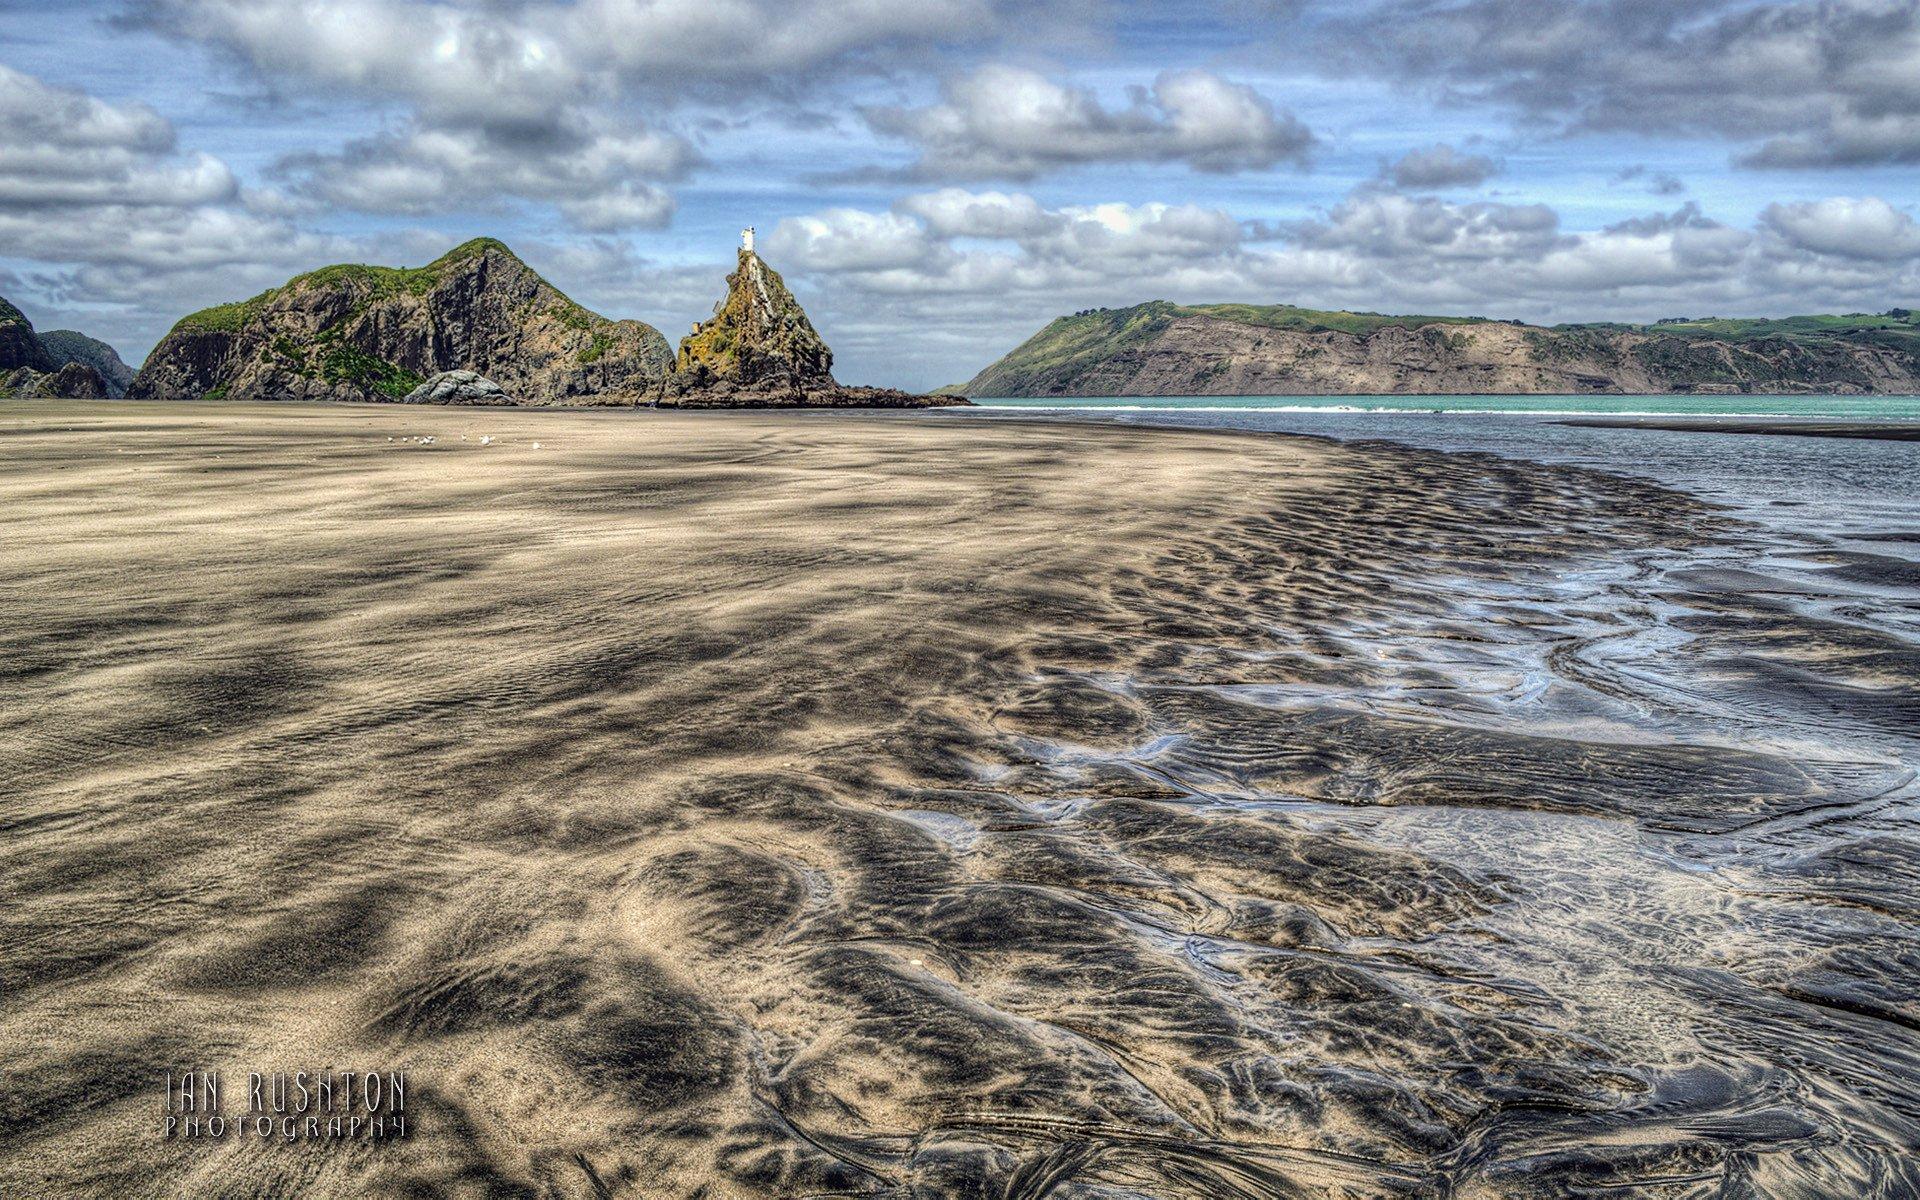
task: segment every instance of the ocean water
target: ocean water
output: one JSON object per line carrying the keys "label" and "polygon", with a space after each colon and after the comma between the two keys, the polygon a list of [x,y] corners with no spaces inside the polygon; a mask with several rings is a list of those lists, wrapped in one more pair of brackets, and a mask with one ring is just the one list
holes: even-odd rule
{"label": "ocean water", "polygon": [[[1307,434],[1347,441],[1381,440],[1442,451],[1479,451],[1532,461],[1583,466],[1653,480],[1735,509],[1783,533],[1817,539],[1920,531],[1920,442],[1582,427],[1566,424],[1567,419],[1592,416],[1750,416],[1755,418],[1920,421],[1920,397],[1796,396],[1349,396],[1345,397],[1017,398],[980,400],[974,409],[943,410],[943,414],[978,419],[1015,416]],[[1906,542],[1909,549],[1920,555],[1920,543]]]}
{"label": "ocean water", "polygon": [[[1391,578],[1426,607],[1394,623],[1334,611],[1325,668],[1366,663],[1365,680],[1190,685],[1188,691],[1242,705],[1236,726],[1177,725],[1158,732],[1188,757],[1238,765],[1347,754],[1349,800],[1336,806],[1243,790],[1229,805],[1274,805],[1501,882],[1507,894],[1471,937],[1437,936],[1421,947],[1468,963],[1471,974],[1548,1000],[1546,1021],[1661,1079],[1648,1102],[1568,1120],[1566,1145],[1698,1137],[1725,1160],[1696,1176],[1638,1180],[1611,1194],[1920,1196],[1920,727],[1920,442],[1568,425],[1569,416],[1637,413],[1900,420],[1920,417],[1915,398],[1795,397],[1211,397],[1202,399],[994,400],[942,419],[1035,419],[1302,433],[1357,445],[1386,444],[1590,469],[1652,481],[1709,502],[1711,510],[1633,548],[1605,547],[1548,566],[1511,524],[1536,506],[1523,491],[1512,512],[1488,511],[1484,529],[1510,546],[1508,579],[1430,571],[1417,544],[1354,570]],[[1391,798],[1410,772],[1434,779],[1416,804]],[[1564,1163],[1542,1171],[1542,1195],[1565,1187]],[[1310,732],[1332,721],[1346,742],[1314,744]],[[1504,759],[1462,747],[1531,746]],[[1597,488],[1594,511],[1630,504]],[[1748,807],[1753,817],[1707,817]]]}
{"label": "ocean water", "polygon": [[974,401],[979,407],[1101,412],[1138,411],[1498,413],[1548,415],[1645,415],[1821,417],[1855,419],[1920,419],[1920,396],[1611,395],[1356,395],[1326,396],[1099,397],[1095,398],[1030,397],[993,398]]}

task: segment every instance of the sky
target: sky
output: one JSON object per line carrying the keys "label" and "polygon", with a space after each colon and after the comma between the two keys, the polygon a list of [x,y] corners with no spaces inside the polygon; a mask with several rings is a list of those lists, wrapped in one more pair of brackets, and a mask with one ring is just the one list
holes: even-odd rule
{"label": "sky", "polygon": [[107,340],[135,364],[183,313],[247,296],[329,262],[419,265],[472,236],[500,237],[561,290],[600,313],[649,321],[674,340],[713,308],[744,225],[833,346],[842,382],[923,388],[963,381],[1062,313],[1148,301],[1249,302],[1552,322],[1867,311],[1920,306],[1920,0],[1180,0],[0,0],[0,290],[43,329],[76,328]]}

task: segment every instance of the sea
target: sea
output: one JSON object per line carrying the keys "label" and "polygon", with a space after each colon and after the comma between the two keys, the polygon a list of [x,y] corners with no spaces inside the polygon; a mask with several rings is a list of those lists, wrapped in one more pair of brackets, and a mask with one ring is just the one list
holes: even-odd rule
{"label": "sea", "polygon": [[[1253,396],[1141,398],[1003,398],[975,400],[976,408],[943,410],[943,414],[979,419],[1015,416],[1304,434],[1349,441],[1385,441],[1441,451],[1481,451],[1530,461],[1579,465],[1652,480],[1734,509],[1788,534],[1821,538],[1920,532],[1920,442],[1577,426],[1567,421],[1595,418],[1743,418],[1756,424],[1820,421],[1920,423],[1920,396],[1375,396]],[[1920,557],[1920,542],[1907,542],[1908,551]]]}
{"label": "sea", "polygon": [[[1722,1194],[1920,1196],[1920,751],[1920,441],[1577,425],[1591,418],[1742,418],[1739,424],[1920,422],[1918,397],[1255,397],[984,400],[943,420],[1045,419],[1283,433],[1581,467],[1653,481],[1710,503],[1705,523],[1633,552],[1611,551],[1497,586],[1469,576],[1433,579],[1427,591],[1452,618],[1380,628],[1358,619],[1341,634],[1347,655],[1381,671],[1363,687],[1259,691],[1277,726],[1300,709],[1391,718],[1430,736],[1538,736],[1591,764],[1591,778],[1568,787],[1592,801],[1592,813],[1494,811],[1464,792],[1397,808],[1292,802],[1293,812],[1505,882],[1511,896],[1470,937],[1430,941],[1489,978],[1518,982],[1553,1000],[1571,1031],[1660,1076],[1649,1103],[1568,1128],[1571,1140],[1655,1142],[1683,1128],[1716,1144],[1726,1161],[1690,1182]],[[1667,755],[1630,788],[1648,807],[1624,822],[1602,800],[1625,753]],[[1169,740],[1247,741],[1211,747],[1225,761],[1262,744],[1257,731],[1174,731]],[[1798,799],[1746,768],[1763,761],[1820,782]],[[1718,804],[1750,804],[1767,815],[1705,827],[1700,816]],[[1521,791],[1538,786],[1517,761],[1509,782]]]}

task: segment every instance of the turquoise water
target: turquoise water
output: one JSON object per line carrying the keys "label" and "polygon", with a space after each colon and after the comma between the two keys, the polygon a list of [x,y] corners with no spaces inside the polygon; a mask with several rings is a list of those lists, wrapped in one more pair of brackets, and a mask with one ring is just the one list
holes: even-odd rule
{"label": "turquoise water", "polygon": [[1320,396],[1091,397],[1047,397],[979,398],[973,402],[980,407],[1082,411],[1117,411],[1432,412],[1489,413],[1556,415],[1586,414],[1731,416],[1740,415],[1858,419],[1920,419],[1920,396],[1605,395],[1442,396],[1352,395]]}

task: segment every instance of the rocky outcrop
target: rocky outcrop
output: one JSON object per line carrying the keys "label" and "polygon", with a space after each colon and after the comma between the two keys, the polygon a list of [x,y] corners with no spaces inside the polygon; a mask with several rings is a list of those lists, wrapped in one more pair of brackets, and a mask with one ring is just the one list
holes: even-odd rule
{"label": "rocky outcrop", "polygon": [[[108,383],[94,366],[62,354],[58,344],[48,345],[47,335],[40,335],[19,309],[0,297],[0,395],[27,398],[105,399],[110,393]],[[94,342],[112,355],[111,347]]]}
{"label": "rocky outcrop", "polygon": [[42,343],[60,364],[82,364],[93,369],[102,379],[108,397],[123,397],[137,372],[123,361],[113,347],[102,341],[73,330],[54,330],[39,334]]}
{"label": "rocky outcrop", "polygon": [[38,373],[56,371],[60,365],[40,340],[31,323],[20,310],[0,297],[0,372],[10,373],[22,369]]}
{"label": "rocky outcrop", "polygon": [[41,372],[25,367],[20,367],[0,378],[0,394],[21,398],[46,399],[104,399],[108,397],[107,384],[95,369],[83,363],[69,363],[52,372]]}
{"label": "rocky outcrop", "polygon": [[510,405],[512,400],[502,388],[491,380],[470,371],[445,371],[427,380],[404,397],[405,403],[457,405]]}
{"label": "rocky outcrop", "polygon": [[697,324],[680,345],[674,372],[663,383],[657,403],[663,407],[714,408],[813,407],[923,407],[967,403],[959,396],[926,396],[890,389],[842,386],[831,375],[832,354],[781,277],[751,249],[741,249],[735,271],[727,277],[728,291],[709,320]]}
{"label": "rocky outcrop", "polygon": [[1094,310],[1059,319],[965,385],[964,391],[980,396],[1258,395],[1681,393],[1911,393],[1920,390],[1920,325],[1906,309],[1875,316],[1792,318],[1775,321],[1678,321],[1649,326],[1601,325],[1542,327],[1479,319],[1399,317],[1240,305],[1184,306],[1158,302],[1126,309]]}
{"label": "rocky outcrop", "polygon": [[572,302],[497,241],[478,238],[422,268],[402,269],[350,265],[323,268],[245,302],[217,307],[184,317],[155,349],[128,391],[134,398],[355,401],[403,401],[431,376],[456,369],[486,376],[521,404],[632,404],[653,397],[672,365],[670,346],[658,331],[640,322],[608,320]]}

